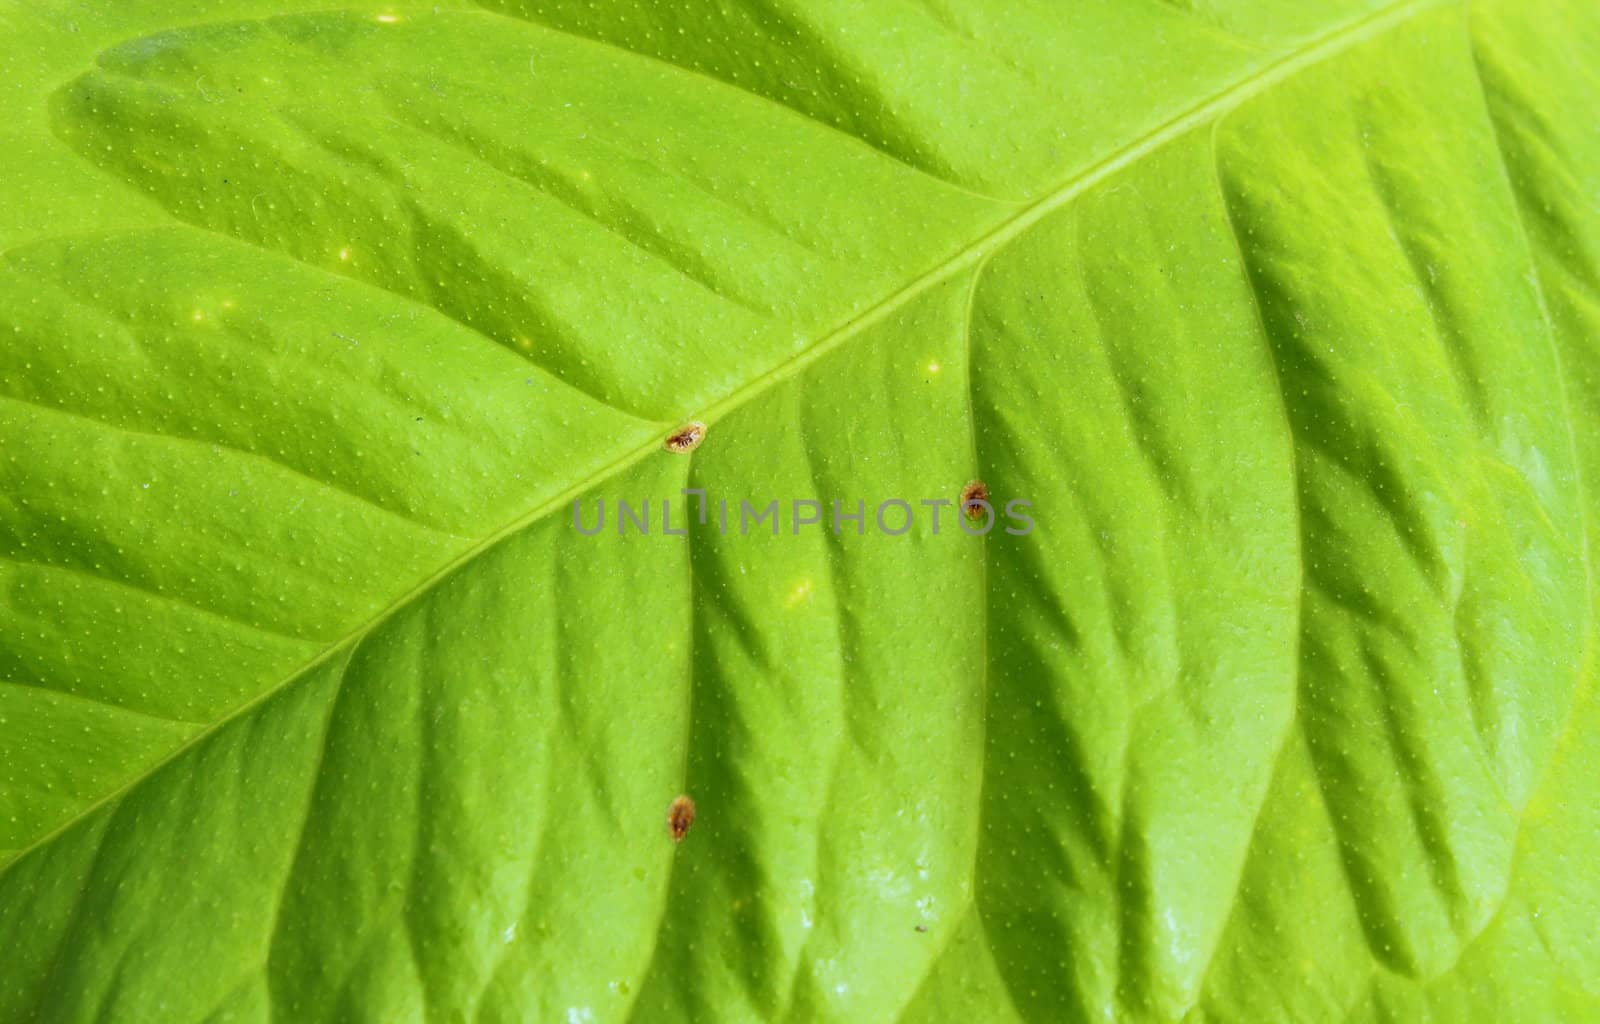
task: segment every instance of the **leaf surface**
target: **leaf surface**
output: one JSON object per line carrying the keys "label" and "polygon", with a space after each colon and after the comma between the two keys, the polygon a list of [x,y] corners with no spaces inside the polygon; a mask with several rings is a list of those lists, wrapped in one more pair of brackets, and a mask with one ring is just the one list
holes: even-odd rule
{"label": "leaf surface", "polygon": [[[221,0],[178,11],[159,3],[0,5],[0,813],[0,1020],[1572,1020],[1600,1014],[1595,590],[1590,567],[1600,446],[1599,14],[1579,0],[1449,2],[717,3],[323,4]],[[929,506],[973,481],[1032,506],[1033,532],[968,537],[949,506],[935,535]],[[662,501],[686,524],[685,488],[710,497],[709,521],[663,536]],[[649,500],[653,535],[616,531],[617,503]],[[695,797],[696,824],[675,846],[665,816],[678,793]],[[662,438],[692,419],[710,427],[692,455],[662,451]],[[740,505],[778,499],[784,521],[739,530]],[[571,515],[604,502],[614,521],[585,537]],[[792,500],[821,501],[822,525],[791,529]]]}

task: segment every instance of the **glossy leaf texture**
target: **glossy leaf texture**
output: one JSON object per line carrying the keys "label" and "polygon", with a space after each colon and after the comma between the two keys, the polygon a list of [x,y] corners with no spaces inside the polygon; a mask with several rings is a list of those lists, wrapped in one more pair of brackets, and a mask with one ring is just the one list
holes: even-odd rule
{"label": "glossy leaf texture", "polygon": [[[2,2],[0,37],[0,1021],[1567,1021],[1600,1018],[1600,740],[1593,571],[1600,447],[1600,9],[1588,0],[1073,0],[412,1],[331,9],[321,0]],[[995,502],[1031,501],[1032,533],[972,536],[928,506],[981,478]],[[683,490],[786,509],[779,531],[692,521]],[[650,501],[652,534],[577,531],[570,510]],[[882,530],[873,509],[895,498],[913,507],[908,533]],[[698,812],[676,844],[666,814],[681,793]],[[688,421],[708,425],[692,453],[662,447]],[[822,502],[823,524],[791,529],[793,500]],[[673,501],[686,536],[663,535],[660,502]]]}

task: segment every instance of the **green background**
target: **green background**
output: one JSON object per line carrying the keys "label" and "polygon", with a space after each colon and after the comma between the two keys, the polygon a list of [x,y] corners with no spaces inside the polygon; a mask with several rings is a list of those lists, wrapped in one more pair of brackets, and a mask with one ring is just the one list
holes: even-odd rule
{"label": "green background", "polygon": [[[980,0],[518,0],[389,4],[0,0],[0,1021],[1600,1021],[1600,706],[1594,692],[1593,482],[1600,474],[1600,8],[1590,1]],[[1031,536],[829,534],[578,537],[570,503],[670,497],[953,500],[971,479],[1034,505]],[[699,804],[695,828],[675,846],[664,815],[680,791]],[[692,455],[664,453],[661,439],[690,418],[710,425]]]}

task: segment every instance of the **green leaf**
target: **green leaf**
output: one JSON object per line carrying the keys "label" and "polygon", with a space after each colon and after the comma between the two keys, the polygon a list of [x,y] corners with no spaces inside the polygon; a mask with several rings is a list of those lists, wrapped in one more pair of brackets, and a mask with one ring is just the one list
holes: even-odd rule
{"label": "green leaf", "polygon": [[[409,0],[330,10],[318,0],[0,4],[0,1021],[1573,1020],[1600,1017],[1600,727],[1592,566],[1600,451],[1600,9],[1585,0],[1199,0],[1000,2]],[[988,536],[970,536],[952,506],[980,478],[1002,515]],[[651,533],[616,529],[620,502],[650,502]],[[666,823],[680,793],[698,812],[679,844]],[[662,447],[688,421],[708,425],[692,454]],[[795,500],[820,502],[820,525],[794,525]],[[781,528],[739,521],[777,499]]]}

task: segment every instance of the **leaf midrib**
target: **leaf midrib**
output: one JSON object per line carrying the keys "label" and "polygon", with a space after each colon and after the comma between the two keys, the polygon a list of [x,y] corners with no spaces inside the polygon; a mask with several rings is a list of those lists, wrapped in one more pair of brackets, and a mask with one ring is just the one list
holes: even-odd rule
{"label": "leaf midrib", "polygon": [[[922,294],[978,264],[1044,219],[1105,180],[1190,131],[1223,116],[1281,82],[1403,24],[1425,10],[1460,4],[1464,0],[1405,0],[1316,37],[1302,47],[1245,76],[1049,191],[964,247],[772,369],[754,377],[693,416],[713,426],[726,415],[800,373],[847,342],[889,318]],[[173,761],[364,640],[366,636],[494,546],[660,450],[659,438],[617,455],[615,459],[478,541],[273,685],[221,717],[120,786],[87,805],[0,863],[0,876],[33,851],[45,847],[80,822],[129,793]]]}

